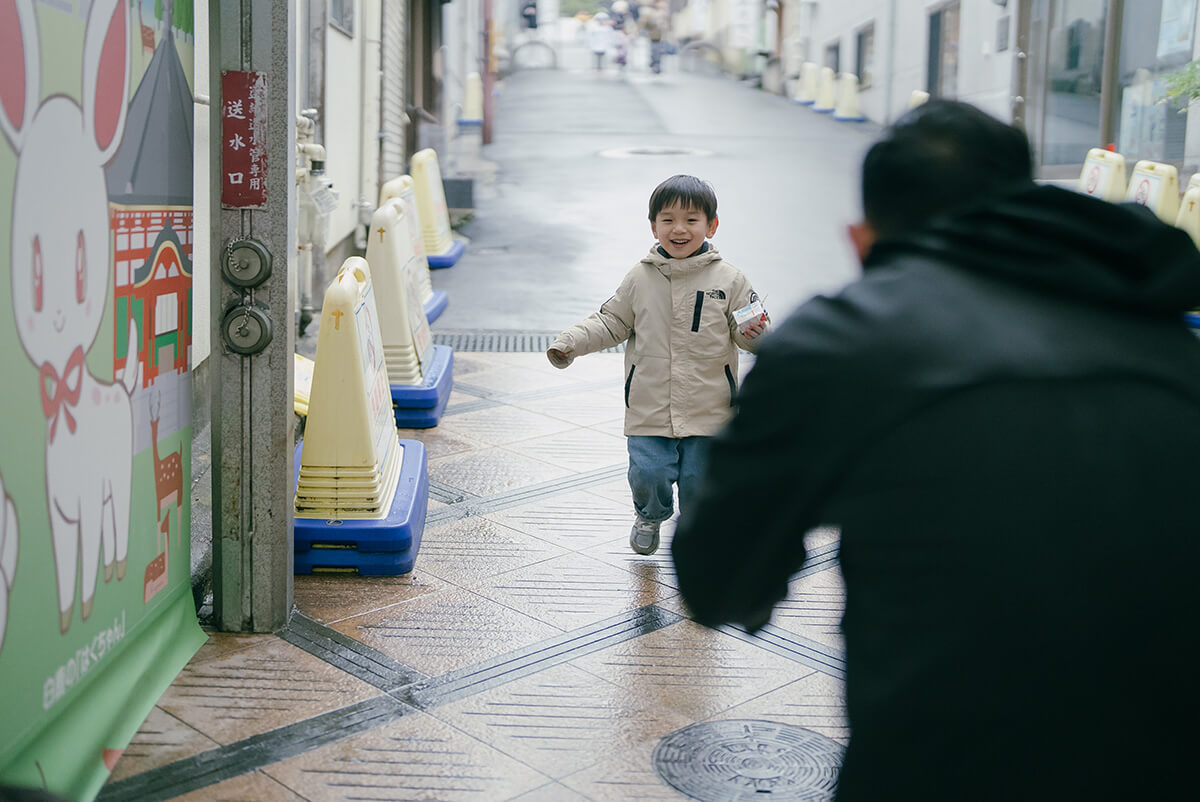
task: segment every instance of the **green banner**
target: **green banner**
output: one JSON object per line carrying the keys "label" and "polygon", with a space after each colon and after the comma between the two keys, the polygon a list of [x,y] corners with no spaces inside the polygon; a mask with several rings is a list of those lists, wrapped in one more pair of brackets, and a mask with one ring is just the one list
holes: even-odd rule
{"label": "green banner", "polygon": [[196,620],[190,589],[190,555],[192,196],[191,21],[176,4],[145,0],[66,0],[53,4],[0,0],[0,368],[5,392],[0,432],[0,784],[42,788],[79,800],[96,795],[126,745],[167,686],[205,640]]}

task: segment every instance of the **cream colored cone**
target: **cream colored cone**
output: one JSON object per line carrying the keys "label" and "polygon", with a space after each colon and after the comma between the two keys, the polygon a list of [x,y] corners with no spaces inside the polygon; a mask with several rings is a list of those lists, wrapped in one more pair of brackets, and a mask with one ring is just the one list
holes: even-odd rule
{"label": "cream colored cone", "polygon": [[836,77],[834,71],[828,67],[824,67],[820,70],[816,100],[813,105],[813,110],[822,113],[831,113],[836,105]]}
{"label": "cream colored cone", "polygon": [[857,76],[849,73],[843,73],[839,78],[837,104],[833,113],[834,119],[847,122],[860,122],[864,120],[859,109],[859,89]]}

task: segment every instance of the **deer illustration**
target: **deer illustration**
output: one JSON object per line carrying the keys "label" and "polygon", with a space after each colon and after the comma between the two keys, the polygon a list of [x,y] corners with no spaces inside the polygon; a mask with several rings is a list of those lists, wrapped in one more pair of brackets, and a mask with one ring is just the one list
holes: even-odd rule
{"label": "deer illustration", "polygon": [[84,621],[91,615],[101,561],[105,582],[125,577],[130,523],[133,439],[132,395],[138,382],[137,323],[129,321],[126,366],[111,382],[94,374],[85,358],[100,331],[111,284],[108,197],[104,169],[120,147],[126,123],[129,74],[126,13],[122,0],[93,0],[83,36],[80,100],[58,93],[41,100],[40,42],[33,0],[0,0],[5,46],[0,49],[0,131],[17,156],[11,208],[10,273],[14,325],[24,351],[38,373],[38,389],[45,418],[45,489],[56,574],[61,633],[69,630],[77,597]]}
{"label": "deer illustration", "polygon": [[170,502],[174,501],[176,506],[176,527],[177,541],[181,533],[181,509],[183,493],[182,444],[179,450],[169,453],[164,458],[160,458],[158,446],[158,430],[160,406],[159,392],[155,390],[150,395],[150,422],[152,438],[156,487],[156,520],[161,520],[164,502],[168,505],[166,520],[162,526],[169,539]]}

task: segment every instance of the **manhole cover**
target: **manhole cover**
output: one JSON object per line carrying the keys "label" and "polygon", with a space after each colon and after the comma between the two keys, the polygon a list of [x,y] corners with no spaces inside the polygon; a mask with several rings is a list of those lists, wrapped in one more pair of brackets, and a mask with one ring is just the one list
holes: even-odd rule
{"label": "manhole cover", "polygon": [[615,148],[603,150],[599,154],[602,158],[618,159],[640,157],[671,156],[683,156],[704,157],[713,156],[712,152],[707,150],[690,148],[642,146]]}
{"label": "manhole cover", "polygon": [[679,791],[701,802],[748,802],[752,800],[799,800],[803,802],[824,802],[833,798],[844,749],[839,743],[808,729],[768,721],[746,720],[728,720],[697,723],[665,736],[656,746],[652,759],[656,771],[663,780]]}

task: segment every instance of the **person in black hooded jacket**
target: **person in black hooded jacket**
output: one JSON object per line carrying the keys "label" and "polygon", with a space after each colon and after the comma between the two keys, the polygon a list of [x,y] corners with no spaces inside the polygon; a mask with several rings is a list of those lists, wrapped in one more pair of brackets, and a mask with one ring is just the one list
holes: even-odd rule
{"label": "person in black hooded jacket", "polygon": [[1171,799],[1200,794],[1192,762],[1200,744],[1200,622],[1200,345],[1181,317],[1200,304],[1200,252],[1185,233],[1163,224],[1143,207],[1111,204],[1033,181],[1030,148],[1024,134],[965,104],[935,100],[906,114],[870,149],[863,166],[864,223],[850,227],[865,272],[838,294],[805,302],[766,340],[738,395],[738,414],[714,441],[701,497],[680,521],[672,549],[681,592],[696,621],[710,626],[737,622],[753,632],[764,626],[805,558],[804,533],[821,523],[841,527],[840,562],[845,582],[846,701],[850,735],[836,797],[843,802],[868,800],[1040,800]]}

